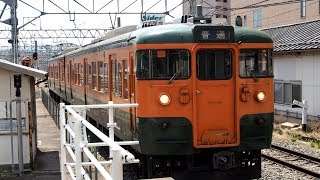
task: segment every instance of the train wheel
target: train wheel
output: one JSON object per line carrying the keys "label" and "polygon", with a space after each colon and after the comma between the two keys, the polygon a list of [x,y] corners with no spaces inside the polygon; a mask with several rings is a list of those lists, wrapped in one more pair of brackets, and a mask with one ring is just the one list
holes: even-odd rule
{"label": "train wheel", "polygon": [[140,179],[137,177],[139,177],[138,175],[139,173],[138,168],[138,164],[126,164],[124,165],[123,166],[123,180],[136,180]]}

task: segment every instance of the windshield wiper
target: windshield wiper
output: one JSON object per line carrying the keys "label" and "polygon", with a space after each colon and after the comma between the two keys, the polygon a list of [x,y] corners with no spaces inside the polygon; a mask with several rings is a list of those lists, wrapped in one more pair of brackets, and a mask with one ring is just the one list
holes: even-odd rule
{"label": "windshield wiper", "polygon": [[253,77],[255,82],[259,81],[258,80],[251,72],[251,70],[249,66],[245,66],[246,68],[247,73],[252,77]]}
{"label": "windshield wiper", "polygon": [[184,67],[180,67],[176,73],[172,76],[168,82],[168,84],[171,84],[182,71]]}

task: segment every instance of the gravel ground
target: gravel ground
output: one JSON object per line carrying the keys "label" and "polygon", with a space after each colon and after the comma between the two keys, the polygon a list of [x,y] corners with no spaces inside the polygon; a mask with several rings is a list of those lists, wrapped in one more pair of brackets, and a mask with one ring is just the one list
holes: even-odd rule
{"label": "gravel ground", "polygon": [[[272,180],[277,179],[281,180],[284,179],[304,180],[317,179],[312,177],[311,177],[299,172],[283,166],[277,164],[267,160],[263,159],[262,164],[262,178],[260,179],[268,179]],[[281,135],[275,132],[274,131],[273,138],[273,139],[272,143],[276,145],[307,154],[316,157],[320,158],[320,149],[311,147],[309,143],[301,141],[292,142],[290,136],[288,136],[286,132]],[[265,151],[269,151],[267,150],[262,150]],[[320,135],[319,138],[320,140]]]}

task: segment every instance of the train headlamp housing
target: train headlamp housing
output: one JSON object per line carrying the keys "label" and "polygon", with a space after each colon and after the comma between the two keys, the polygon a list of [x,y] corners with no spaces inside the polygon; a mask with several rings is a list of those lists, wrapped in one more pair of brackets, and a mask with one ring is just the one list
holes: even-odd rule
{"label": "train headlamp housing", "polygon": [[265,101],[267,97],[266,98],[266,93],[263,91],[258,91],[258,93],[256,95],[256,99],[260,102],[264,102]]}
{"label": "train headlamp housing", "polygon": [[161,105],[166,105],[170,104],[171,100],[170,96],[168,94],[164,93],[162,93],[159,97],[159,101]]}

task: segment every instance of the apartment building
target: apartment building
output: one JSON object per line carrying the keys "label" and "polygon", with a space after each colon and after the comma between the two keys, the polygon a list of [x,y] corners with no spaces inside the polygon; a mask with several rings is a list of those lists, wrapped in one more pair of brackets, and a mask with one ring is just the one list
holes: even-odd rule
{"label": "apartment building", "polygon": [[186,15],[195,15],[196,13],[196,6],[198,5],[202,5],[203,9],[203,16],[208,18],[212,18],[213,22],[218,21],[225,22],[228,24],[232,23],[230,18],[231,16],[230,12],[232,12],[227,10],[230,8],[230,4],[231,0],[188,0],[187,2],[183,4],[183,14]]}
{"label": "apartment building", "polygon": [[[234,19],[238,15],[242,17],[243,21],[243,26],[261,29],[273,37],[274,43],[274,53],[273,57],[274,61],[275,97],[275,113],[296,117],[301,117],[301,110],[292,108],[291,105],[293,100],[301,101],[305,100],[309,103],[309,108],[307,113],[309,119],[320,119],[320,83],[319,79],[320,65],[320,0],[233,0],[231,3],[231,19]],[[235,20],[231,20],[231,24],[235,24]]]}
{"label": "apartment building", "polygon": [[227,10],[229,10],[231,14],[231,24],[235,24],[234,19],[239,15],[242,17],[244,26],[257,28],[259,29],[263,29],[285,25],[294,24],[316,20],[320,18],[320,0],[231,0],[231,8]]}

